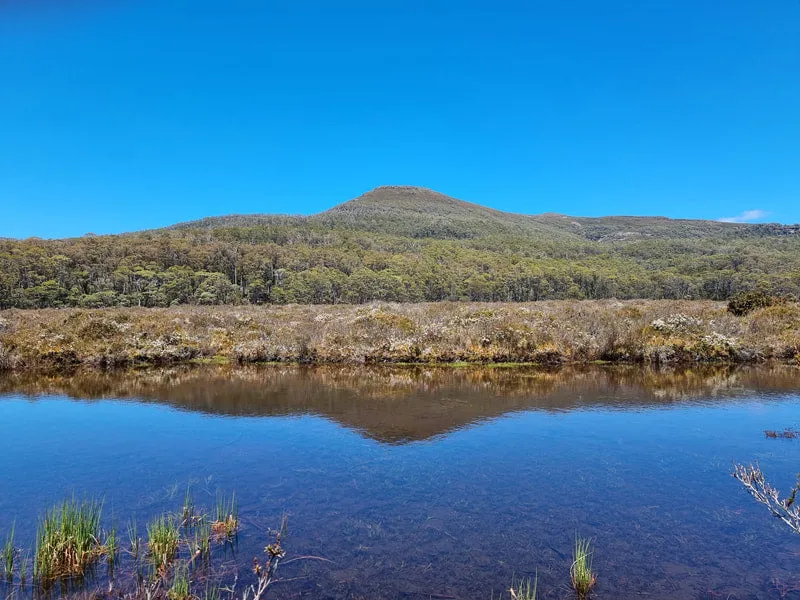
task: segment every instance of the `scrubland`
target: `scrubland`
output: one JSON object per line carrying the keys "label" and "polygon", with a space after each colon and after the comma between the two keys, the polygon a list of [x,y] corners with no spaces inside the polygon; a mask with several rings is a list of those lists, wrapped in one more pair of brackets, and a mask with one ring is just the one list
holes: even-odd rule
{"label": "scrubland", "polygon": [[724,303],[705,301],[607,301],[551,301],[532,303],[446,303],[345,305],[323,306],[308,305],[141,308],[10,310],[0,312],[0,367],[6,370],[127,367],[210,361],[241,363],[274,362],[374,364],[387,363],[451,364],[468,363],[532,363],[549,365],[598,361],[658,364],[721,362],[797,361],[800,354],[800,304],[790,303],[762,308],[740,318],[729,313]]}

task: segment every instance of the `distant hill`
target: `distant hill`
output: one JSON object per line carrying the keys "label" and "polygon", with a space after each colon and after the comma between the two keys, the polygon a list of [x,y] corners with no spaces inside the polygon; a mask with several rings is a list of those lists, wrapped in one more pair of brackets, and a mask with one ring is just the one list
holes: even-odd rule
{"label": "distant hill", "polygon": [[619,241],[648,238],[675,239],[716,236],[768,236],[800,233],[800,225],[726,223],[706,220],[671,219],[666,217],[611,216],[598,218],[569,216],[553,213],[530,215],[509,213],[454,198],[427,188],[411,186],[381,186],[323,212],[309,216],[294,216],[261,214],[214,217],[175,225],[176,228],[207,227],[243,227],[265,225],[298,225],[305,222],[420,238],[459,239],[501,234],[543,236],[555,239],[584,239],[594,241]]}
{"label": "distant hill", "polygon": [[682,298],[725,299],[737,291],[760,287],[780,294],[800,296],[800,225],[722,223],[713,221],[621,216],[593,218],[554,214],[524,215],[500,211],[414,186],[383,186],[315,215],[232,215],[176,224],[172,227],[113,236],[91,236],[61,240],[0,240],[0,309],[75,306],[164,306],[172,304],[303,303],[357,303],[379,300],[402,302],[457,300],[484,301],[527,301],[568,298]]}

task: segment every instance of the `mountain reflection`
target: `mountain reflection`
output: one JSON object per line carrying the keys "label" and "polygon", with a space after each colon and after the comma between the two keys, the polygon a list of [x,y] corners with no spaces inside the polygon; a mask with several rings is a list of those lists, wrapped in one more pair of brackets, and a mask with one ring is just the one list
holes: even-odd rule
{"label": "mountain reflection", "polygon": [[379,441],[394,444],[423,440],[514,411],[532,410],[563,411],[590,408],[648,409],[688,402],[721,402],[750,395],[785,394],[800,390],[800,368],[776,365],[755,367],[698,367],[680,370],[660,370],[637,367],[591,367],[544,370],[528,368],[484,368],[382,367],[378,368],[267,366],[236,367],[226,366],[188,366],[128,372],[89,372],[70,375],[12,374],[0,376],[0,393],[29,396],[62,395],[81,400],[125,398],[168,404],[181,409],[228,416],[278,416],[310,414],[324,416]]}

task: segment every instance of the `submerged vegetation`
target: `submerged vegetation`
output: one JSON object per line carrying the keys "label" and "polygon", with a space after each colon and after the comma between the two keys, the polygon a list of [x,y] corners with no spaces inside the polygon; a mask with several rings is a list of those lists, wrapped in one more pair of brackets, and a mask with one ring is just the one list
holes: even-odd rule
{"label": "submerged vegetation", "polygon": [[[183,512],[175,514],[165,513],[153,519],[147,526],[147,553],[140,552],[142,543],[135,521],[128,521],[128,546],[122,548],[114,527],[104,535],[101,527],[102,503],[94,500],[78,500],[73,497],[48,510],[40,521],[35,541],[33,569],[33,579],[28,583],[27,556],[16,546],[15,525],[8,533],[0,550],[5,582],[13,597],[30,592],[34,598],[41,592],[50,592],[58,582],[61,596],[73,595],[83,598],[90,587],[104,581],[105,591],[97,597],[114,597],[138,600],[220,600],[223,590],[214,578],[226,576],[227,569],[216,571],[209,561],[211,554],[211,524],[206,516],[197,515],[182,533],[179,518]],[[270,585],[276,581],[277,563],[286,555],[280,543],[287,530],[285,516],[279,531],[272,534],[273,540],[265,547],[266,560],[254,559],[256,583],[237,594],[235,590],[238,574],[234,579],[233,586],[224,588],[226,598],[230,600],[260,600]],[[229,497],[219,495],[217,522],[225,523],[225,531],[239,531],[238,508],[234,494]],[[109,577],[105,581],[95,568],[104,555],[108,561]],[[129,557],[125,570],[114,570]],[[230,546],[230,538],[219,541]]]}
{"label": "submerged vegetation", "polygon": [[248,363],[271,362],[378,364],[390,363],[439,364],[479,363],[484,364],[532,363],[549,365],[598,361],[661,364],[720,362],[797,361],[800,354],[800,303],[785,303],[759,309],[738,318],[727,310],[724,303],[679,301],[565,301],[505,304],[439,303],[423,304],[375,304],[363,306],[177,307],[166,309],[137,309],[6,311],[0,317],[0,369],[20,370],[33,369],[63,370],[82,366],[103,368],[193,362],[217,362]]}
{"label": "submerged vegetation", "polygon": [[[122,548],[114,528],[106,534],[104,543],[100,543],[102,503],[92,500],[77,500],[73,497],[48,510],[41,521],[36,540],[33,581],[27,582],[27,558],[16,545],[13,525],[2,550],[6,582],[13,597],[37,596],[42,592],[49,593],[56,582],[61,582],[60,596],[80,598],[93,597],[132,600],[262,600],[273,585],[279,582],[278,567],[287,554],[283,544],[288,531],[286,514],[282,518],[279,530],[267,530],[271,540],[265,547],[263,557],[253,558],[252,569],[255,581],[237,589],[239,574],[211,564],[211,524],[224,523],[226,536],[229,524],[235,522],[234,534],[239,528],[238,507],[234,493],[228,497],[220,493],[213,522],[201,515],[186,527],[178,525],[187,503],[177,514],[164,513],[152,520],[147,527],[147,553],[143,554],[135,520],[130,520],[127,528],[128,546]],[[591,552],[588,541],[577,537],[574,561],[570,570],[571,579],[579,598],[586,598],[596,579],[591,566]],[[508,590],[511,600],[537,600],[538,574],[532,579],[517,579]],[[104,579],[93,569],[103,555],[109,560],[108,578]],[[317,556],[298,556],[287,562],[306,560],[333,562],[326,558]],[[115,572],[114,567],[126,557],[134,563]],[[221,578],[233,576],[232,585],[222,586]],[[14,559],[17,555],[23,557],[19,562],[15,581]],[[225,546],[232,540],[226,538],[217,540]]]}

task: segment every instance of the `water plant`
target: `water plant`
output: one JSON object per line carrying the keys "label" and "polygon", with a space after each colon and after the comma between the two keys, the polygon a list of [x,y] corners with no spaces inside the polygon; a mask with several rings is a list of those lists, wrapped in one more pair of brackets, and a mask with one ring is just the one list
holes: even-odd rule
{"label": "water plant", "polygon": [[16,552],[14,545],[15,527],[15,523],[14,523],[0,551],[0,556],[2,559],[5,577],[10,580],[13,576],[13,569]]}
{"label": "water plant", "polygon": [[191,527],[198,523],[201,519],[196,513],[196,509],[191,494],[190,487],[187,485],[181,516],[181,527]]}
{"label": "water plant", "polygon": [[243,600],[260,600],[274,581],[279,563],[285,556],[285,552],[282,546],[282,539],[285,535],[287,530],[287,519],[284,514],[280,531],[275,532],[275,541],[264,548],[266,558],[262,563],[256,557],[254,560],[254,572],[258,578],[257,585],[252,585],[247,588],[243,595]]}
{"label": "water plant", "polygon": [[211,547],[211,525],[205,521],[202,521],[196,528],[194,532],[194,555],[197,557],[202,557],[206,558],[210,555]]}
{"label": "water plant", "polygon": [[179,547],[180,535],[178,526],[174,518],[170,515],[162,514],[148,524],[147,528],[148,536],[148,550],[152,563],[156,569],[163,571],[174,560],[177,555]]}
{"label": "water plant", "polygon": [[527,580],[520,580],[517,584],[512,586],[509,590],[512,600],[536,600],[538,583],[538,574],[534,579],[532,585],[529,577]]}
{"label": "water plant", "polygon": [[234,492],[229,498],[222,494],[218,494],[216,507],[215,518],[211,525],[212,533],[217,537],[233,538],[238,531],[239,526],[238,505]]}
{"label": "water plant", "polygon": [[191,597],[189,575],[189,568],[186,562],[181,561],[175,564],[173,572],[173,578],[171,586],[167,594],[169,600],[189,600]]}
{"label": "water plant", "polygon": [[588,598],[590,592],[596,581],[596,575],[592,569],[592,552],[590,539],[586,538],[582,538],[576,535],[574,551],[573,552],[573,562],[570,569],[571,583],[579,599],[583,600]]}
{"label": "water plant", "polygon": [[134,559],[134,560],[138,560],[140,554],[141,540],[138,534],[137,522],[132,518],[128,523],[127,528],[127,532],[129,540],[130,552]]}
{"label": "water plant", "polygon": [[27,578],[28,560],[28,554],[27,552],[21,556],[19,560],[19,572],[20,580],[23,585],[25,584]]}
{"label": "water plant", "polygon": [[46,582],[61,578],[83,576],[105,551],[99,540],[102,503],[92,500],[78,500],[72,498],[50,509],[40,521],[37,533],[34,557],[34,577]]}
{"label": "water plant", "polygon": [[204,595],[203,600],[220,600],[220,588],[216,585],[212,585],[207,582]]}
{"label": "water plant", "polygon": [[105,548],[109,567],[114,567],[119,550],[119,544],[116,527],[114,527],[107,533],[106,537]]}

